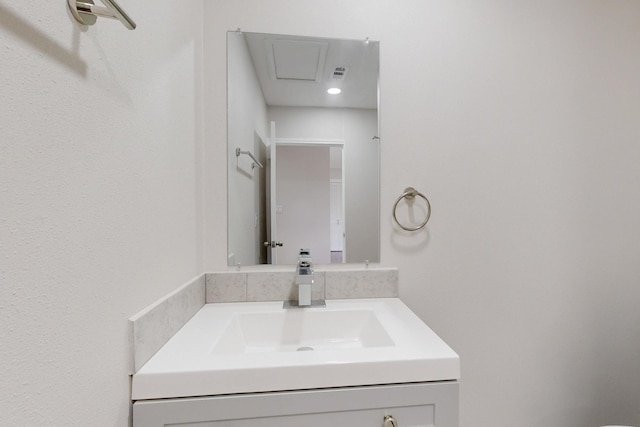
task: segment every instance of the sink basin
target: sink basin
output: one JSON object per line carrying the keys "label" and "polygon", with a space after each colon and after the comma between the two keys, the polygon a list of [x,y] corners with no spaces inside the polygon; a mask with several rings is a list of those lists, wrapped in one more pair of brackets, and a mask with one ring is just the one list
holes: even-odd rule
{"label": "sink basin", "polygon": [[458,355],[397,298],[328,300],[326,308],[282,308],[282,302],[236,303],[207,304],[179,331],[133,376],[132,396],[134,400],[256,392],[431,381],[454,380],[459,378],[460,368]]}
{"label": "sink basin", "polygon": [[292,309],[273,312],[251,313],[234,313],[229,323],[212,349],[212,354],[236,354],[303,351],[321,351],[373,347],[382,347],[395,345],[393,341],[372,310],[362,309],[328,310],[321,309],[309,310]]}

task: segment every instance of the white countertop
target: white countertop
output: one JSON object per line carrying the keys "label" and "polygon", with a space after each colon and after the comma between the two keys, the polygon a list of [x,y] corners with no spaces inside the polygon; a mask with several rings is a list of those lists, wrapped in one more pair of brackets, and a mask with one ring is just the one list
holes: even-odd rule
{"label": "white countertop", "polygon": [[372,299],[327,300],[326,308],[302,308],[282,309],[282,302],[234,303],[207,304],[190,320],[133,376],[132,400],[321,388],[413,382],[456,380],[460,375],[460,364],[458,355],[397,298]]}

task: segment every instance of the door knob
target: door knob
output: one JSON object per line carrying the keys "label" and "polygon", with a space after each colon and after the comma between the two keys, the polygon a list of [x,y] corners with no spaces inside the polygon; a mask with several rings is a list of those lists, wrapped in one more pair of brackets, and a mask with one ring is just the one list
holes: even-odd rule
{"label": "door knob", "polygon": [[282,247],[284,243],[280,242],[273,241],[269,242],[267,241],[262,244],[266,247],[270,247],[273,248],[278,247]]}

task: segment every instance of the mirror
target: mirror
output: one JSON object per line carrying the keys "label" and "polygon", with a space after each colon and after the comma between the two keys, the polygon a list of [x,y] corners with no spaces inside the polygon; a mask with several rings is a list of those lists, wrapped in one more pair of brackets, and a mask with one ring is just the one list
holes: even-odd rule
{"label": "mirror", "polygon": [[[296,264],[300,248],[309,248],[315,264],[379,262],[379,175],[380,155],[378,123],[379,42],[365,40],[346,40],[254,33],[236,31],[227,33],[228,95],[228,265],[281,264]],[[328,89],[341,92],[332,95]]]}

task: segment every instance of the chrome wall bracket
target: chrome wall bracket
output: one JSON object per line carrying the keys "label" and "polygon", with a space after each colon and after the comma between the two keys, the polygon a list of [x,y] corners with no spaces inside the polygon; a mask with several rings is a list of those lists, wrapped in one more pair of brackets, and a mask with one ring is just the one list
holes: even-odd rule
{"label": "chrome wall bracket", "polygon": [[256,166],[262,168],[264,167],[261,162],[259,162],[257,158],[249,151],[244,151],[239,148],[236,148],[236,157],[238,157],[241,155],[247,155],[252,159],[254,163],[252,163],[251,167],[253,170]]}
{"label": "chrome wall bracket", "polygon": [[136,29],[136,24],[114,0],[101,0],[105,7],[101,6],[96,6],[93,0],[67,0],[69,8],[72,14],[77,21],[84,25],[94,25],[98,16],[108,18],[119,20],[124,26],[130,30]]}

